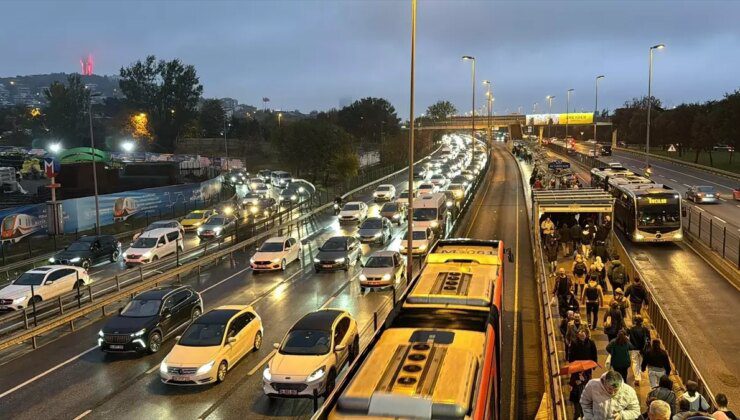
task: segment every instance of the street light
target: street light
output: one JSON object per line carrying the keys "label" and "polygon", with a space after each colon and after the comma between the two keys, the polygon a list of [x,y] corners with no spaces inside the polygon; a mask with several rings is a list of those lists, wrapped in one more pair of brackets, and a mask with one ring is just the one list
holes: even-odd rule
{"label": "street light", "polygon": [[464,60],[471,61],[471,69],[472,91],[472,108],[471,121],[472,125],[471,132],[471,162],[474,162],[475,150],[475,86],[475,57],[466,55],[461,57]]}
{"label": "street light", "polygon": [[493,98],[491,90],[491,82],[488,80],[483,80],[483,84],[487,86],[487,90],[486,94],[487,98],[487,107],[488,105],[487,112],[488,112],[487,119],[487,133],[489,148],[492,147],[493,142],[491,138],[492,136],[491,115],[492,113],[492,104]]}
{"label": "street light", "polygon": [[121,143],[121,148],[124,152],[131,153],[135,148],[135,143],[132,141],[125,141]]}
{"label": "street light", "polygon": [[651,97],[652,72],[653,58],[653,51],[657,49],[658,50],[665,48],[665,44],[658,44],[653,46],[649,50],[649,78],[648,82],[647,115],[646,145],[646,172],[649,172],[650,165],[649,164],[650,142],[650,119],[652,98]]}
{"label": "street light", "polygon": [[51,143],[48,147],[49,151],[53,154],[57,154],[58,153],[62,150],[62,147],[61,143]]}
{"label": "street light", "polygon": [[548,125],[548,139],[551,138],[550,128],[552,124],[551,110],[552,104],[552,100],[556,97],[552,95],[549,95],[544,98],[548,101],[548,121],[547,119]]}
{"label": "street light", "polygon": [[593,152],[594,158],[596,155],[597,130],[597,125],[598,103],[598,84],[599,80],[604,78],[604,75],[598,75],[595,80],[595,100],[594,117],[593,125],[594,123],[593,136],[594,141],[593,146]]}
{"label": "street light", "polygon": [[414,104],[415,82],[415,52],[416,30],[417,0],[411,0],[411,38],[410,61],[410,96],[409,119],[409,142],[408,157],[409,161],[408,168],[408,196],[407,231],[407,261],[408,259],[406,279],[413,279],[413,255],[412,251],[413,247],[413,210],[414,187],[413,183],[414,153]]}
{"label": "street light", "polygon": [[569,109],[570,111],[569,105],[570,95],[575,90],[571,88],[567,90],[566,111],[566,121],[565,138],[566,142],[567,140],[568,135],[569,119]]}
{"label": "street light", "polygon": [[[98,236],[101,233],[100,218],[99,199],[96,166],[96,161],[97,155],[95,151],[93,128],[92,111],[92,107],[93,97],[98,97],[102,95],[98,92],[91,92],[89,96],[89,108],[88,108],[90,136],[90,141],[92,160],[94,191],[94,196],[96,220],[96,232]],[[142,113],[141,115],[147,116]]]}
{"label": "street light", "polygon": [[278,113],[278,121],[280,127],[281,125],[282,113]]}

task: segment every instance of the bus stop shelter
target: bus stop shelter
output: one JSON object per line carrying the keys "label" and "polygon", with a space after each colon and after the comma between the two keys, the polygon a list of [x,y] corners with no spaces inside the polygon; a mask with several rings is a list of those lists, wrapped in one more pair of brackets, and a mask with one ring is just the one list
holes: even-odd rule
{"label": "bus stop shelter", "polygon": [[610,194],[600,189],[586,188],[588,189],[564,189],[542,190],[533,190],[533,219],[534,225],[539,227],[542,219],[545,214],[551,215],[555,219],[559,213],[565,216],[577,214],[582,215],[588,214],[600,218],[606,215],[612,216],[614,204],[614,197]]}

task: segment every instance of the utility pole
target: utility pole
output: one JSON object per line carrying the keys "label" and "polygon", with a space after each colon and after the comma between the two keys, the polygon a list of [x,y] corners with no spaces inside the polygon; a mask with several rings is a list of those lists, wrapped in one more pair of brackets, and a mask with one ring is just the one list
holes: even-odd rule
{"label": "utility pole", "polygon": [[414,187],[413,182],[414,150],[414,133],[415,129],[414,120],[414,102],[415,72],[415,50],[416,30],[417,0],[411,0],[411,37],[410,84],[409,147],[408,155],[409,160],[408,171],[408,196],[407,231],[407,272],[406,279],[407,283],[411,281],[413,277],[413,211]]}

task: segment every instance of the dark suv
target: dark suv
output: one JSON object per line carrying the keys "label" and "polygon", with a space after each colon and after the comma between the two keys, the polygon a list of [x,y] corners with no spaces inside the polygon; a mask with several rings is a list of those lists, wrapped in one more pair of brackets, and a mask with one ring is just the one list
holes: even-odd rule
{"label": "dark suv", "polygon": [[105,352],[141,352],[156,353],[161,347],[162,342],[187,326],[202,313],[203,305],[200,294],[188,286],[168,286],[145,291],[134,297],[118,314],[107,321],[98,334],[98,346]]}
{"label": "dark suv", "polygon": [[104,261],[117,262],[121,253],[121,244],[113,235],[100,235],[98,236],[83,236],[62,250],[56,253],[53,257],[49,258],[49,262],[53,264],[75,265],[87,269],[91,266],[99,262]]}

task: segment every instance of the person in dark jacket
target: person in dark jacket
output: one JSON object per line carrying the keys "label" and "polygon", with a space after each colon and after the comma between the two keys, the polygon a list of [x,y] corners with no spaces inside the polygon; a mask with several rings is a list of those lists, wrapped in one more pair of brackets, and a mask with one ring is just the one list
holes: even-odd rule
{"label": "person in dark jacket", "polygon": [[592,224],[588,224],[582,229],[581,234],[581,249],[582,253],[587,260],[591,254],[591,250],[593,243],[595,232],[594,228]]}
{"label": "person in dark jacket", "polygon": [[569,363],[577,360],[590,360],[598,362],[598,355],[595,343],[588,335],[588,331],[585,327],[578,331],[576,338],[572,343],[567,354],[567,359]]}
{"label": "person in dark jacket", "polygon": [[555,282],[553,292],[553,296],[557,298],[558,302],[559,309],[559,313],[561,317],[565,317],[568,309],[565,301],[570,291],[572,284],[570,277],[566,275],[564,268],[558,268],[558,272],[555,278]]}
{"label": "person in dark jacket", "polygon": [[583,410],[580,404],[580,399],[586,384],[590,379],[590,375],[586,376],[585,373],[587,372],[579,372],[571,375],[569,383],[571,387],[571,391],[569,395],[569,399],[573,404],[574,419],[575,417],[577,419],[583,417]]}
{"label": "person in dark jacket", "polygon": [[640,314],[633,316],[633,326],[628,331],[628,336],[634,349],[630,351],[630,355],[635,387],[639,386],[642,374],[642,355],[649,346],[651,337],[649,329],[643,325],[643,319]]}
{"label": "person in dark jacket", "polygon": [[570,229],[567,223],[562,223],[558,231],[559,237],[559,241],[562,247],[564,257],[571,255],[570,251],[571,243],[571,238]]}
{"label": "person in dark jacket", "polygon": [[554,235],[547,235],[545,239],[545,244],[544,249],[546,258],[548,262],[549,268],[551,273],[555,273],[557,269],[558,253],[558,246],[559,248],[557,237]]}
{"label": "person in dark jacket", "polygon": [[670,375],[671,369],[670,359],[667,353],[663,348],[660,339],[654,338],[649,349],[644,353],[641,367],[643,371],[647,370],[651,388],[656,388],[659,384],[659,379],[664,375]]}
{"label": "person in dark jacket", "polygon": [[626,384],[627,380],[628,370],[630,366],[630,351],[634,349],[630,342],[625,330],[620,330],[616,338],[610,341],[605,350],[611,355],[611,367],[616,371],[622,375],[623,380]]}
{"label": "person in dark jacket", "polygon": [[624,290],[629,280],[626,270],[620,259],[619,255],[617,255],[612,259],[610,267],[607,274],[609,281],[613,292],[618,288]]}
{"label": "person in dark jacket", "polygon": [[606,312],[603,320],[604,322],[604,331],[610,341],[614,340],[617,336],[619,331],[623,329],[625,325],[624,320],[622,313],[619,308],[619,305],[615,302],[611,302],[609,308]]}
{"label": "person in dark jacket", "polygon": [[627,287],[625,291],[625,295],[629,300],[631,307],[633,316],[639,314],[643,305],[647,304],[647,290],[644,285],[641,281],[640,276],[636,274],[631,284]]}
{"label": "person in dark jacket", "polygon": [[574,254],[580,249],[581,243],[582,229],[578,222],[574,222],[570,229],[570,236],[572,243],[572,249]]}
{"label": "person in dark jacket", "polygon": [[653,398],[657,400],[662,400],[669,404],[671,411],[671,418],[676,411],[676,405],[677,397],[673,389],[673,383],[668,375],[662,375],[659,380],[659,386],[648,393],[648,398]]}

